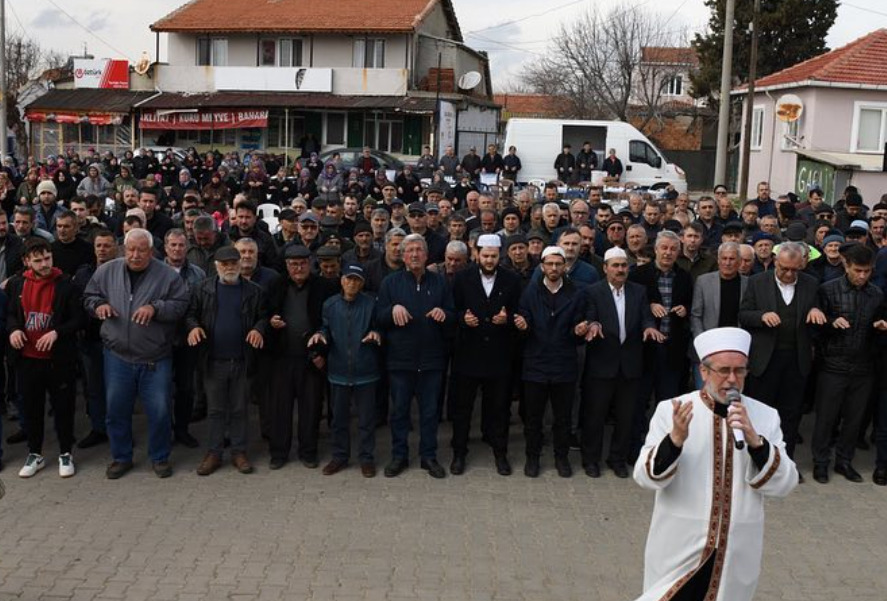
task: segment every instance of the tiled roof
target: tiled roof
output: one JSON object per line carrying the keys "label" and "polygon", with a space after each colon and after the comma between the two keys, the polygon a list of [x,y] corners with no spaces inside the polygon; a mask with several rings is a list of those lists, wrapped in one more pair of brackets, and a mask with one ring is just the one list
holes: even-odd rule
{"label": "tiled roof", "polygon": [[28,104],[26,108],[31,110],[72,111],[87,113],[92,112],[110,112],[129,113],[135,104],[152,96],[154,92],[140,92],[124,90],[104,89],[53,89]]}
{"label": "tiled roof", "polygon": [[553,96],[538,94],[494,94],[494,103],[502,106],[503,113],[507,113],[510,117],[556,117],[563,116],[567,111],[567,107],[564,101]]}
{"label": "tiled roof", "polygon": [[842,47],[756,80],[756,87],[769,87],[811,81],[852,84],[887,86],[887,29],[879,29]]}
{"label": "tiled roof", "polygon": [[415,31],[420,23],[438,3],[442,3],[455,39],[462,41],[450,0],[192,0],[151,25],[152,31],[169,32],[294,32],[405,33]]}
{"label": "tiled roof", "polygon": [[655,47],[650,46],[641,48],[641,63],[648,63],[698,66],[698,56],[693,48],[689,47]]}

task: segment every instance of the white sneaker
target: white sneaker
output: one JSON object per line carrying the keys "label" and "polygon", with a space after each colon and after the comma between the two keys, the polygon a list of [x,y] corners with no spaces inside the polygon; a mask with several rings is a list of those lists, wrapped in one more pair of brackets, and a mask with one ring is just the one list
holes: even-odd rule
{"label": "white sneaker", "polygon": [[76,470],[71,453],[66,453],[59,456],[59,475],[63,478],[68,478],[75,475]]}
{"label": "white sneaker", "polygon": [[43,456],[35,453],[30,453],[26,459],[25,465],[21,469],[19,472],[19,476],[23,478],[30,478],[45,467],[45,460]]}

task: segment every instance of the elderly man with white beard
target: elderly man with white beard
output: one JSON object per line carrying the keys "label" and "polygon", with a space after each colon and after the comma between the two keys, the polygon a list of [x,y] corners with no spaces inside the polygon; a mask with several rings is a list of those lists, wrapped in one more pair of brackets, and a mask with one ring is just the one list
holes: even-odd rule
{"label": "elderly man with white beard", "polygon": [[251,473],[253,469],[246,455],[247,409],[251,377],[255,366],[255,351],[262,348],[269,328],[268,311],[264,293],[258,285],[242,277],[240,272],[241,254],[235,247],[227,246],[218,250],[215,256],[216,277],[207,278],[193,291],[185,320],[188,345],[199,348],[199,361],[207,395],[209,430],[208,450],[196,473],[203,476],[210,475],[221,466],[225,435],[230,437],[232,463],[240,473]]}
{"label": "elderly man with white beard", "polygon": [[763,548],[764,497],[785,497],[799,483],[796,465],[786,453],[777,410],[741,394],[748,370],[748,354],[752,335],[736,327],[713,328],[696,337],[694,347],[701,360],[702,390],[660,402],[652,419],[647,439],[634,469],[634,479],[643,487],[657,492],[645,555],[644,592],[637,601],[653,601],[665,598],[675,601],[751,601],[757,585]]}

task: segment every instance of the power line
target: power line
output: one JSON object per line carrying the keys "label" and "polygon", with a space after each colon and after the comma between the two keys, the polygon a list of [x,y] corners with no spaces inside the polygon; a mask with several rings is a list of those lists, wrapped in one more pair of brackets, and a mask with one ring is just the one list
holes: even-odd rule
{"label": "power line", "polygon": [[133,62],[134,62],[131,57],[129,57],[127,53],[120,50],[115,47],[96,33],[73,17],[71,14],[66,11],[53,0],[45,0],[51,5],[82,29],[91,35],[100,42],[110,49]]}
{"label": "power line", "polygon": [[486,31],[522,22],[536,17],[543,16],[562,9],[579,4],[583,3],[587,0],[575,0],[565,4],[551,8],[546,11],[526,16],[479,29],[467,33],[464,35],[474,35],[480,32]]}
{"label": "power line", "polygon": [[850,3],[846,2],[841,2],[841,6],[847,6],[862,11],[887,17],[887,12],[883,12]]}

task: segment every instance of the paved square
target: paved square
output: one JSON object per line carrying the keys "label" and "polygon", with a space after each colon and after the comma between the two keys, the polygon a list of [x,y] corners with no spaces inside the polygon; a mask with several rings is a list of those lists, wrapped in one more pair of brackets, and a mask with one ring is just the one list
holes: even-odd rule
{"label": "paved square", "polygon": [[[194,471],[204,451],[174,447],[175,476],[157,480],[144,457],[146,435],[143,416],[137,416],[136,469],[118,482],[106,481],[107,445],[75,454],[79,475],[67,481],[57,476],[54,436],[46,446],[47,468],[29,481],[15,476],[27,452],[22,444],[5,448],[7,496],[0,502],[0,600],[197,600],[440,601],[626,601],[639,594],[642,582],[642,556],[654,496],[630,481],[617,480],[610,472],[593,481],[580,472],[570,480],[557,478],[548,446],[541,478],[532,481],[522,476],[523,450],[521,428],[512,426],[511,452],[516,474],[505,479],[495,473],[490,452],[474,441],[466,475],[436,481],[419,469],[417,459],[401,478],[365,480],[355,466],[328,478],[293,461],[277,473],[267,470],[267,454],[254,429],[251,453],[258,469],[254,475],[238,475],[228,463],[212,477],[198,477]],[[860,452],[856,464],[868,482],[854,485],[839,477],[823,487],[810,479],[785,500],[769,502],[763,574],[756,598],[766,601],[884,601],[887,588],[885,514],[887,491],[870,483],[873,452]],[[388,459],[388,429],[378,430],[379,467]],[[449,426],[441,427],[441,463],[449,465]],[[809,477],[809,445],[799,447],[801,467]],[[205,422],[192,428],[198,438],[205,433]],[[323,459],[328,459],[328,438],[322,438]],[[810,417],[805,417],[804,431],[809,441]],[[80,422],[77,433],[84,435],[88,426]],[[572,453],[574,468],[579,468],[578,453]]]}

